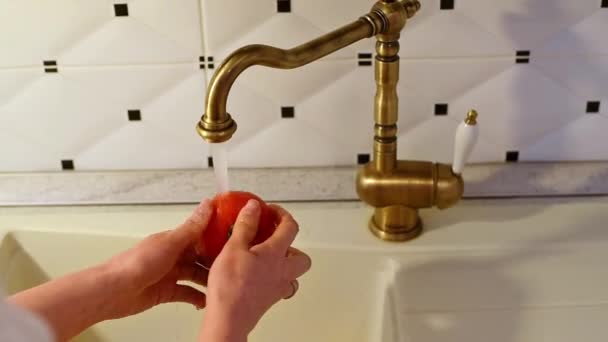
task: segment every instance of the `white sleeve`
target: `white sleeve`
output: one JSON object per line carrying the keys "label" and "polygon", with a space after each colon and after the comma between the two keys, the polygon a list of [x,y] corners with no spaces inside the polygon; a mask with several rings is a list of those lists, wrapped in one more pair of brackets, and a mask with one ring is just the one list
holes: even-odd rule
{"label": "white sleeve", "polygon": [[0,341],[5,342],[52,342],[54,339],[47,325],[41,319],[30,313],[7,303],[4,299],[4,295],[0,288]]}

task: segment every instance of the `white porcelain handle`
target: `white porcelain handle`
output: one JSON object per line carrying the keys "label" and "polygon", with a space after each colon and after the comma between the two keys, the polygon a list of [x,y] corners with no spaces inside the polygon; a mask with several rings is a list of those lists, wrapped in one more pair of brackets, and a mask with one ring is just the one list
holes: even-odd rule
{"label": "white porcelain handle", "polygon": [[471,154],[478,139],[479,131],[477,124],[477,118],[478,114],[475,110],[471,110],[467,115],[466,119],[458,126],[455,137],[454,156],[454,160],[452,169],[455,174],[461,174],[464,168],[464,166]]}

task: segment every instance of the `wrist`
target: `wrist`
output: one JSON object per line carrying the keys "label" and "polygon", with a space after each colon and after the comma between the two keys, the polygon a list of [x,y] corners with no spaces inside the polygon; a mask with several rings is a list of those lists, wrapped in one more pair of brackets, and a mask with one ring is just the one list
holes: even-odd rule
{"label": "wrist", "polygon": [[235,315],[229,313],[225,310],[215,310],[211,307],[207,306],[201,330],[201,337],[202,341],[233,342],[246,342],[249,334],[249,329],[242,324],[243,320],[240,319]]}

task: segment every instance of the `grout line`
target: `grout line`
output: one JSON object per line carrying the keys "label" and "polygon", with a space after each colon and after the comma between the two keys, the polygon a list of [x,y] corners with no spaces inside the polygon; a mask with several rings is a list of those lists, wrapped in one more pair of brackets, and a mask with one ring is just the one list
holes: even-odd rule
{"label": "grout line", "polygon": [[[206,25],[206,8],[204,4],[204,0],[198,0],[199,5],[200,21],[201,41],[203,52],[203,56],[208,57],[210,53],[210,50],[208,44],[208,33],[210,32]],[[219,67],[222,62],[221,60],[214,60],[215,70],[211,70],[207,67],[205,67],[204,71],[205,79],[205,85],[207,86],[212,78],[213,74]],[[207,65],[209,64],[205,62],[206,66]]]}
{"label": "grout line", "polygon": [[[63,69],[70,68],[110,68],[133,67],[151,67],[174,66],[198,65],[198,62],[193,59],[192,61],[170,62],[115,64],[62,64],[59,60],[59,67]],[[465,60],[489,60],[506,59],[508,60],[515,59],[515,55],[495,55],[491,56],[442,56],[400,57],[401,62],[420,61],[442,61]],[[574,54],[547,54],[549,55],[537,54],[533,55],[535,59],[560,59],[565,60],[586,57],[591,57],[608,58],[608,54],[582,53]],[[23,70],[37,70],[43,68],[43,64],[37,65],[32,65],[0,66],[0,71]],[[318,61],[322,62],[345,61],[358,61],[357,57],[331,57],[331,55],[322,58]],[[204,44],[204,53],[207,53],[206,41]],[[221,64],[221,61],[216,61],[215,64]],[[199,56],[195,56],[197,60]]]}
{"label": "grout line", "polygon": [[198,3],[199,5],[200,21],[201,41],[203,52],[205,56],[208,54],[209,50],[208,43],[207,34],[209,31],[206,27],[206,17],[205,13],[206,13],[205,7],[203,3],[204,0],[199,0]]}

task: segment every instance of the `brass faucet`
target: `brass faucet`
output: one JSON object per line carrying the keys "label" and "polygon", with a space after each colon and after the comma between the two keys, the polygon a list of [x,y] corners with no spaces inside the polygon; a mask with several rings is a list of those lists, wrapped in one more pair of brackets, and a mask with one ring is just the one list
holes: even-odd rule
{"label": "brass faucet", "polygon": [[[357,179],[357,193],[362,200],[376,208],[369,225],[372,232],[381,239],[392,241],[405,241],[417,237],[422,231],[422,224],[418,214],[418,209],[436,206],[443,209],[452,206],[462,197],[464,186],[460,171],[454,172],[452,166],[427,162],[397,160],[397,134],[398,106],[397,85],[399,77],[399,37],[408,19],[413,17],[421,7],[419,0],[381,0],[374,4],[370,12],[352,23],[302,45],[286,50],[264,45],[250,45],[239,49],[226,58],[214,75],[209,85],[206,101],[206,111],[197,126],[198,133],[208,142],[219,143],[229,140],[236,131],[237,124],[227,112],[226,107],[229,92],[237,77],[246,69],[255,65],[284,69],[299,68],[365,38],[376,36],[375,76],[377,87],[374,118],[375,128],[373,161],[360,169]],[[477,113],[471,110],[465,122],[470,128],[476,124]],[[463,147],[470,152],[472,144]]]}

